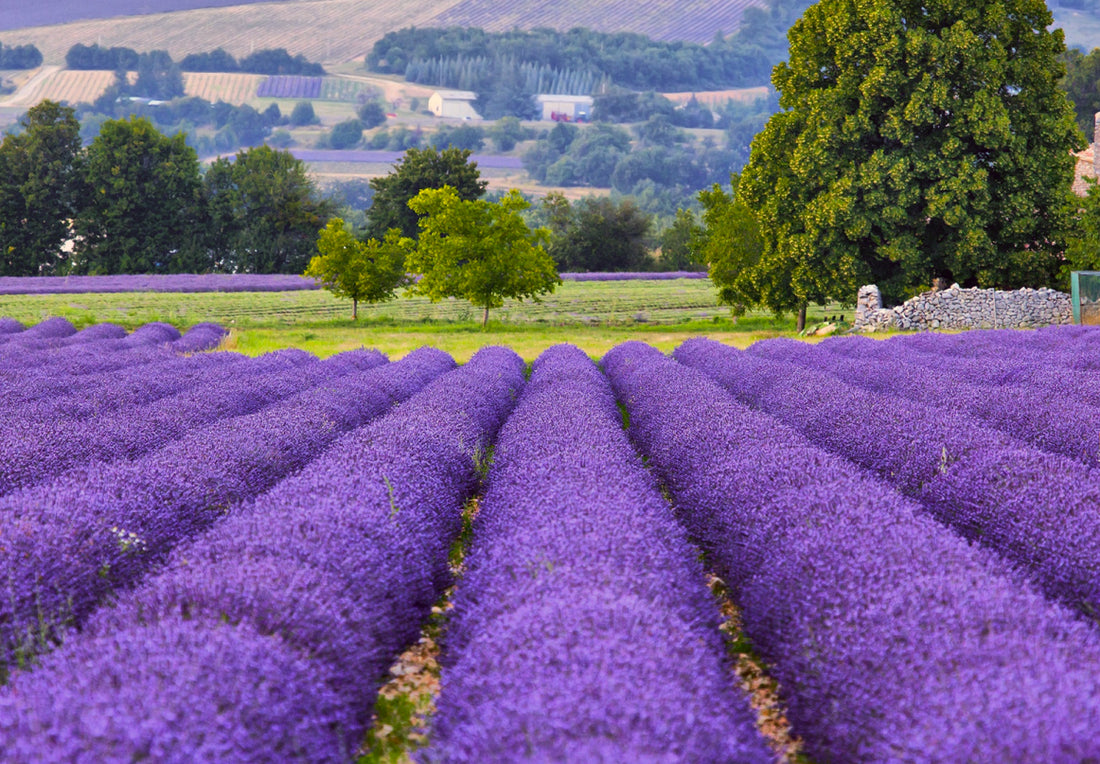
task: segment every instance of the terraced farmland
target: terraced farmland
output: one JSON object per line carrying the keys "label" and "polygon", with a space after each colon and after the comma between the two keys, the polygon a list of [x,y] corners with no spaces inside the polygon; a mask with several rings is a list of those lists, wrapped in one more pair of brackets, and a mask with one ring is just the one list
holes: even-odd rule
{"label": "terraced farmland", "polygon": [[650,0],[643,2],[620,0],[523,0],[505,5],[487,0],[294,0],[219,8],[203,8],[179,12],[86,21],[5,31],[3,43],[13,45],[33,43],[38,46],[49,63],[62,64],[66,52],[74,43],[128,46],[138,50],[166,49],[176,58],[220,47],[239,57],[261,48],[283,47],[317,61],[347,61],[366,55],[373,43],[387,32],[410,26],[442,26],[470,23],[495,30],[544,26],[565,29],[575,26],[589,26],[598,30],[640,32],[659,39],[681,39],[707,43],[717,31],[734,32],[746,7],[762,4],[761,0]]}
{"label": "terraced farmland", "polygon": [[265,79],[264,75],[237,73],[197,73],[185,72],[183,75],[186,95],[196,96],[212,102],[221,101],[236,105],[241,105],[255,98],[260,84]]}
{"label": "terraced farmland", "polygon": [[60,70],[50,75],[41,84],[37,92],[37,100],[50,100],[72,104],[93,101],[105,92],[114,82],[114,73],[109,71],[81,70]]}

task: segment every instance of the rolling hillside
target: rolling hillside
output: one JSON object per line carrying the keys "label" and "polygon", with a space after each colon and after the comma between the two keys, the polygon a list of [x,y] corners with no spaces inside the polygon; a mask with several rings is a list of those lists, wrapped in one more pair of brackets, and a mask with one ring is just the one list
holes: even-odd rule
{"label": "rolling hillside", "polygon": [[[6,45],[36,44],[48,63],[62,64],[67,50],[76,43],[131,47],[140,51],[166,49],[178,60],[188,53],[208,51],[220,47],[239,57],[260,48],[282,47],[313,60],[331,62],[362,57],[382,34],[408,26],[478,25],[493,30],[542,26],[564,29],[585,25],[603,31],[632,31],[665,40],[709,41],[717,31],[734,32],[746,7],[765,4],[765,0],[535,0],[519,0],[506,4],[488,0],[292,0],[74,22],[0,32],[0,40]],[[153,3],[140,3],[145,8],[195,5],[194,0],[163,0]],[[124,6],[120,4],[102,4],[107,8]]]}

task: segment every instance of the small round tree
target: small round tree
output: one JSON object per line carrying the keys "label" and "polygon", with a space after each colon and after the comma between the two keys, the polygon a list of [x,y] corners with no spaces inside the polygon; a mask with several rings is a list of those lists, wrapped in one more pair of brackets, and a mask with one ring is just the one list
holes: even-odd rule
{"label": "small round tree", "polygon": [[402,239],[396,230],[390,231],[382,241],[373,238],[363,243],[347,230],[342,219],[334,217],[319,234],[317,246],[319,254],[312,259],[303,275],[316,279],[326,289],[338,297],[349,298],[353,301],[353,320],[357,320],[358,301],[379,302],[394,298],[398,288],[406,283],[404,264],[405,248],[412,243]]}
{"label": "small round tree", "polygon": [[445,185],[442,189],[424,189],[408,202],[410,208],[420,216],[420,238],[405,260],[409,271],[421,277],[405,293],[426,295],[432,302],[451,297],[463,298],[484,309],[483,327],[487,325],[489,310],[502,306],[505,298],[538,300],[539,295],[549,293],[561,282],[552,259],[543,246],[549,233],[544,229],[529,230],[520,213],[530,205],[517,190],[512,190],[497,203],[481,200],[463,200],[454,188]]}

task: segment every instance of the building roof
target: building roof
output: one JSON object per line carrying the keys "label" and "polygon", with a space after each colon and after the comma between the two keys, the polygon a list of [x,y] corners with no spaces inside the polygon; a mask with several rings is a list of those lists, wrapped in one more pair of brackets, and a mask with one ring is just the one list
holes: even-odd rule
{"label": "building roof", "polygon": [[547,102],[559,102],[585,104],[589,104],[593,103],[593,97],[589,95],[562,95],[540,94],[535,96],[536,100],[540,103]]}
{"label": "building roof", "polygon": [[437,90],[434,94],[445,100],[473,101],[478,98],[477,93],[469,91],[453,90]]}

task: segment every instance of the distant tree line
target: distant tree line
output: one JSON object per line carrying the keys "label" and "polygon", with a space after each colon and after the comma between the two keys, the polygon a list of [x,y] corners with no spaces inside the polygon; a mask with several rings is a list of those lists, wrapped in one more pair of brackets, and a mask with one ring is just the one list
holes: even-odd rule
{"label": "distant tree line", "polygon": [[754,60],[736,44],[718,36],[709,47],[687,42],[660,42],[635,33],[604,33],[582,28],[561,32],[545,28],[528,31],[515,30],[493,33],[477,28],[408,28],[387,34],[375,43],[367,59],[367,66],[375,71],[405,75],[435,61],[457,70],[475,61],[528,64],[545,67],[550,71],[587,70],[595,84],[605,78],[626,88],[665,90],[719,89],[766,83],[770,69],[768,62]]}
{"label": "distant tree line", "polygon": [[217,159],[203,174],[195,150],[187,145],[183,135],[165,136],[145,117],[107,120],[88,147],[81,146],[79,123],[73,109],[45,100],[22,116],[18,132],[6,136],[0,146],[0,275],[28,275],[198,272],[301,273],[314,253],[317,232],[336,211],[332,202],[322,198],[307,175],[304,164],[287,153],[261,146],[240,151],[234,157]]}
{"label": "distant tree line", "polygon": [[[321,76],[325,74],[323,67],[319,64],[308,61],[303,55],[291,56],[285,48],[258,50],[239,60],[222,49],[204,53],[190,54],[174,65],[181,71],[198,72],[239,72],[272,75],[290,75]],[[142,53],[123,47],[104,48],[96,44],[90,45],[77,44],[72,46],[66,54],[66,68],[77,70],[98,70],[131,71],[140,70],[143,58],[154,56],[158,58],[161,65],[172,60],[165,50]]]}
{"label": "distant tree line", "polygon": [[732,168],[743,161],[741,153],[716,146],[708,140],[699,145],[664,116],[658,115],[634,126],[632,133],[621,127],[600,122],[584,128],[564,123],[557,123],[523,155],[526,171],[541,184],[562,187],[583,186],[610,187],[619,193],[635,196],[646,209],[671,216],[685,197],[692,197],[698,190],[728,178]]}
{"label": "distant tree line", "polygon": [[[118,77],[113,85],[92,103],[80,103],[74,108],[82,125],[81,138],[88,144],[98,133],[102,124],[108,120],[137,116],[147,118],[167,134],[185,133],[187,142],[202,156],[224,153],[241,147],[256,146],[270,138],[277,127],[294,124],[293,119],[282,114],[277,104],[271,104],[261,112],[247,104],[235,105],[220,101],[212,103],[199,97],[173,97],[161,92],[151,102],[147,96],[138,96],[139,88],[129,85],[125,77]],[[211,128],[214,134],[199,133],[196,128]]]}
{"label": "distant tree line", "polygon": [[506,115],[528,118],[536,114],[532,96],[542,93],[569,94],[606,94],[618,89],[622,103],[607,103],[603,119],[631,122],[624,114],[638,107],[627,97],[631,91],[702,91],[768,84],[772,67],[787,56],[786,31],[810,4],[807,0],[774,0],[766,7],[747,8],[739,32],[727,38],[719,32],[708,46],[684,42],[661,42],[635,33],[603,33],[579,27],[566,32],[547,29],[493,33],[477,28],[409,28],[389,33],[375,43],[365,63],[369,70],[400,75],[419,83],[478,92],[477,111],[490,120]]}
{"label": "distant tree line", "polygon": [[32,44],[17,46],[5,46],[0,43],[0,69],[8,69],[15,70],[36,68],[42,64],[43,56],[36,46]]}

